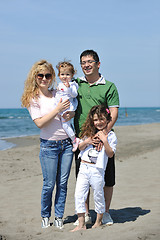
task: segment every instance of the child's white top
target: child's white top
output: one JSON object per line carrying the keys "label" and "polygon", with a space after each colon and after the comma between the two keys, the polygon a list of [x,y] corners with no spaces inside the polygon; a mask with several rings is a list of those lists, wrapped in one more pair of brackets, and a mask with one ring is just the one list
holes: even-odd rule
{"label": "child's white top", "polygon": [[72,82],[69,82],[70,87],[67,87],[61,82],[58,84],[56,96],[57,98],[57,94],[58,95],[62,97],[66,97],[64,96],[69,97],[65,99],[72,98],[73,98],[77,97],[78,93],[77,91],[78,89],[78,84],[74,81],[70,81]]}
{"label": "child's white top", "polygon": [[[88,145],[84,150],[80,151],[80,153],[78,157],[81,157],[81,159],[87,162],[91,163],[95,163],[95,167],[104,169],[105,171],[108,161],[108,157],[105,150],[104,146],[103,146],[101,151],[98,152],[93,146],[94,145]],[[116,149],[117,142],[117,138],[114,132],[112,131],[110,131],[107,138],[108,142],[114,153],[115,153]],[[83,141],[82,139],[81,141]]]}
{"label": "child's white top", "polygon": [[[32,120],[42,117],[47,114],[51,112],[55,107],[56,98],[55,100],[55,98],[56,90],[53,90],[53,97],[51,98],[46,97],[42,95],[40,95],[38,99],[32,99],[30,106],[28,109],[29,112],[31,116]],[[40,138],[48,140],[62,140],[68,138],[68,136],[62,127],[61,121],[60,120],[60,116],[57,115],[57,116],[48,123],[45,127],[41,128],[40,134]]]}
{"label": "child's white top", "polygon": [[77,107],[78,103],[78,102],[76,98],[78,94],[78,84],[74,81],[70,81],[72,82],[69,82],[70,87],[66,87],[61,81],[58,85],[56,96],[57,102],[57,103],[59,102],[62,97],[62,99],[63,101],[69,99],[70,101],[70,108],[65,111],[75,111]]}

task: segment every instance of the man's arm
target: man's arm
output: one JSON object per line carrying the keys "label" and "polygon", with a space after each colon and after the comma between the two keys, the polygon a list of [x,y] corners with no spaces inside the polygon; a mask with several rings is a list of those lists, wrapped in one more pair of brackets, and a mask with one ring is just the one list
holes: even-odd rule
{"label": "man's arm", "polygon": [[118,118],[118,107],[110,107],[109,109],[111,114],[112,120],[108,123],[108,127],[106,128],[108,128],[108,132],[112,129],[114,125]]}

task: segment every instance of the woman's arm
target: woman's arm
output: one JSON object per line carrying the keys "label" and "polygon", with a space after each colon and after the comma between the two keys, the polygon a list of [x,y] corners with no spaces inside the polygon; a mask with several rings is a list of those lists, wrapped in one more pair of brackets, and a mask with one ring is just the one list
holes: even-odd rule
{"label": "woman's arm", "polygon": [[56,115],[62,111],[67,110],[65,109],[69,108],[70,103],[69,100],[65,100],[63,103],[61,98],[56,108],[54,108],[51,112],[47,114],[42,117],[35,119],[34,122],[38,128],[42,128],[49,123],[52,119],[56,117]]}

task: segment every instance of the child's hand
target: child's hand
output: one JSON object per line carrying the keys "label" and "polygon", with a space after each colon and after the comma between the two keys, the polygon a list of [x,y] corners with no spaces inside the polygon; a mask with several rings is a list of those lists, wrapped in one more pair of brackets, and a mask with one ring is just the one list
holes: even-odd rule
{"label": "child's hand", "polygon": [[91,137],[90,137],[86,139],[85,142],[90,145],[91,143],[92,145],[92,141],[93,142]]}
{"label": "child's hand", "polygon": [[62,83],[68,88],[70,87],[70,86],[69,82],[66,78],[66,81]]}

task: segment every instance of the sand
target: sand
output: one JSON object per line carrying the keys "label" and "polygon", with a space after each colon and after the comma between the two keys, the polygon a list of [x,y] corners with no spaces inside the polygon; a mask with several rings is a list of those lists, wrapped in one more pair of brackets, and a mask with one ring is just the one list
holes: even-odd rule
{"label": "sand", "polygon": [[[88,239],[137,240],[160,239],[160,189],[159,185],[160,175],[160,123],[153,124],[134,126],[115,126],[115,132],[118,139],[118,143],[116,155],[116,183],[110,210],[114,223],[111,227],[103,226],[92,230],[90,225],[86,231],[80,231],[73,233],[69,232],[73,227],[73,223],[76,219],[74,208],[75,170],[75,164],[73,159],[73,162],[68,187],[68,192],[64,217],[65,221],[64,229],[60,230],[52,226],[46,229],[41,229],[40,202],[42,183],[42,175],[39,160],[39,136],[33,136],[10,139],[7,140],[17,144],[17,147],[4,151],[0,151],[0,163],[1,167],[0,182],[0,240],[27,240],[36,239],[40,240],[61,239],[71,240]],[[91,193],[90,206],[90,211],[91,215],[95,220],[94,203]],[[52,211],[51,223],[53,223],[54,215],[54,211]]]}

